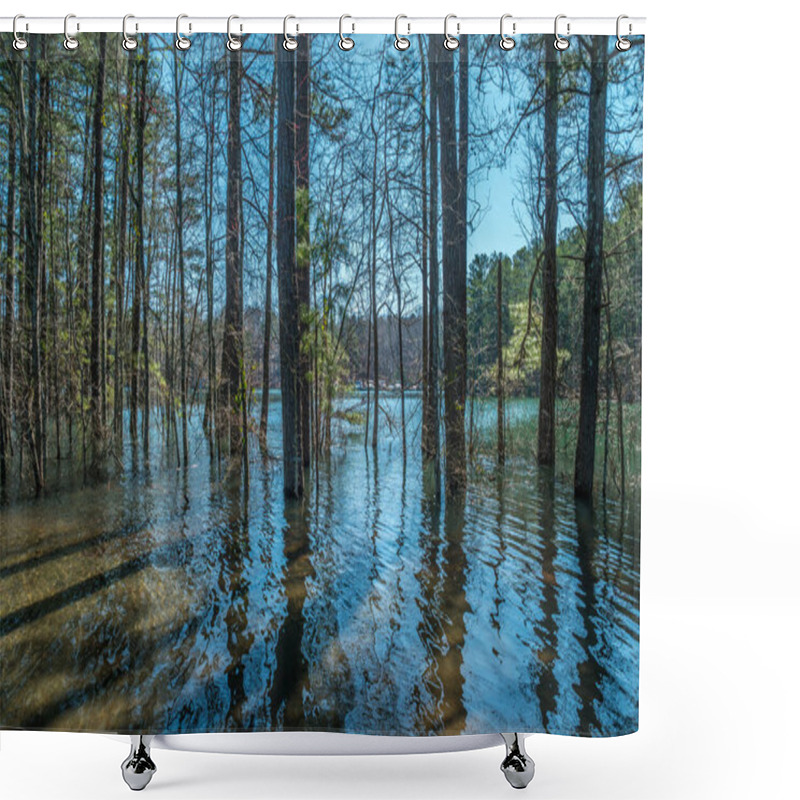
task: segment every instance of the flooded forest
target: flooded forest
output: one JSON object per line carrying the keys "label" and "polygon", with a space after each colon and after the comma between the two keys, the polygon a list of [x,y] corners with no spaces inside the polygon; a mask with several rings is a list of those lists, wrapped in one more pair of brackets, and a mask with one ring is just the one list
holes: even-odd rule
{"label": "flooded forest", "polygon": [[0,40],[0,653],[0,727],[167,732],[324,729],[366,733],[460,733],[513,730],[604,735],[634,730],[637,724],[638,612],[642,317],[642,39],[620,53],[613,37],[577,37],[560,53],[549,36],[523,36],[506,52],[493,36],[461,36],[457,51],[444,49],[441,36],[413,36],[406,52],[392,48],[393,37],[359,35],[348,52],[333,35],[300,35],[290,51],[281,36],[242,35],[239,49],[226,49],[224,36],[198,33],[184,52],[166,35],[138,35],[135,50],[123,50],[119,34],[81,34],[78,50],[67,52],[57,36],[31,35],[23,52]]}

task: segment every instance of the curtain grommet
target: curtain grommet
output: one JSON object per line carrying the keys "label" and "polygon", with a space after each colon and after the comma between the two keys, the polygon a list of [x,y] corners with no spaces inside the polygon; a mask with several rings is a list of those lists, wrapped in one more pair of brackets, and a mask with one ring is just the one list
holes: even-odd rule
{"label": "curtain grommet", "polygon": [[[69,20],[76,18],[76,14],[67,14],[64,19],[64,37],[63,46],[68,51],[75,51],[79,46],[79,41],[69,33]],[[76,32],[79,31],[79,23],[76,23]]]}

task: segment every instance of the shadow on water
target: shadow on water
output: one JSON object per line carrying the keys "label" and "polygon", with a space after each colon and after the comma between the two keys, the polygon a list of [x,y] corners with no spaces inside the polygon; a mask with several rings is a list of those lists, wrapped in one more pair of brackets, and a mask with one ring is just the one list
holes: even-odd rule
{"label": "shadow on water", "polygon": [[[387,430],[375,451],[340,435],[329,455],[319,461],[305,501],[287,501],[283,495],[279,461],[253,452],[247,473],[210,457],[199,425],[191,431],[191,462],[181,468],[161,456],[154,436],[149,459],[129,452],[131,466],[106,483],[66,488],[34,501],[17,501],[0,508],[0,726],[74,730],[186,732],[307,729],[399,734],[460,733],[512,730],[608,735],[633,731],[637,726],[639,530],[638,504],[599,500],[593,509],[576,504],[571,491],[550,472],[510,457],[501,472],[488,465],[474,471],[463,498],[440,497],[421,463],[418,438],[410,437],[407,460]],[[281,415],[278,408],[270,413],[270,441],[279,441]]]}
{"label": "shadow on water", "polygon": [[286,600],[285,616],[279,631],[276,648],[276,665],[269,691],[270,716],[273,729],[296,730],[303,729],[306,724],[304,705],[304,696],[309,684],[309,666],[303,651],[304,630],[305,626],[304,608],[307,597],[307,580],[315,576],[311,561],[309,530],[309,515],[306,501],[287,500],[284,507],[285,525],[283,532],[283,549],[286,562],[283,575],[283,589]]}
{"label": "shadow on water", "polygon": [[542,592],[540,601],[541,621],[538,629],[540,642],[538,653],[538,669],[535,685],[542,720],[545,727],[550,724],[557,710],[558,682],[554,672],[554,667],[558,653],[558,640],[557,617],[559,611],[556,566],[557,550],[556,535],[555,484],[552,468],[540,467],[537,477],[538,487],[541,499],[541,533],[542,545],[540,563]]}
{"label": "shadow on water", "polygon": [[248,515],[248,487],[242,477],[242,471],[237,469],[224,484],[220,500],[226,510],[227,524],[220,528],[219,587],[227,606],[224,617],[227,634],[227,651],[229,655],[229,663],[225,669],[230,698],[225,727],[233,730],[246,728],[251,721],[244,718],[244,708],[247,702],[244,679],[245,667],[244,660],[254,643],[254,634],[248,630],[249,583],[245,573],[246,566],[250,559],[250,549]]}

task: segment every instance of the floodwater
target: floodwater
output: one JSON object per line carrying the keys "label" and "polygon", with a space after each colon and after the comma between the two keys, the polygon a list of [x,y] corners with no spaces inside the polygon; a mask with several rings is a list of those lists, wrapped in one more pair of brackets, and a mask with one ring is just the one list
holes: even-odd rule
{"label": "floodwater", "polygon": [[[382,422],[382,442],[376,452],[364,449],[363,430],[340,431],[331,454],[310,477],[308,498],[302,503],[283,500],[279,458],[264,458],[252,440],[247,481],[242,472],[219,474],[210,459],[196,414],[191,427],[191,467],[180,470],[155,452],[148,467],[129,468],[111,483],[66,489],[36,500],[0,507],[0,727],[62,730],[171,733],[217,731],[313,730],[412,735],[521,731],[613,736],[634,731],[638,723],[639,501],[597,501],[593,509],[576,504],[569,486],[524,460],[510,459],[503,471],[487,470],[472,480],[464,501],[438,503],[424,492],[418,442],[418,401],[409,402],[409,456],[404,464],[398,434]],[[270,443],[279,456],[280,406],[271,403]]]}

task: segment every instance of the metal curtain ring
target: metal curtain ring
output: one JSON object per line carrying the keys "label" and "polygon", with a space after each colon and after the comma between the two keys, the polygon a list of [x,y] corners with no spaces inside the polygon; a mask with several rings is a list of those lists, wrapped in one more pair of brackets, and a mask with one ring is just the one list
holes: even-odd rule
{"label": "metal curtain ring", "polygon": [[[617,19],[616,31],[617,41],[615,46],[618,51],[624,52],[630,49],[631,45],[630,40],[622,36],[620,32],[621,28],[621,21],[624,19],[629,19],[627,15],[620,15]],[[628,35],[630,35],[632,31],[632,26],[629,22],[628,27]]]}
{"label": "metal curtain ring", "polygon": [[[240,18],[234,14],[228,17],[227,28],[227,35],[228,39],[226,45],[227,49],[231,52],[235,52],[241,49],[242,45],[241,36],[234,35],[232,32],[232,21]],[[241,25],[240,30],[241,32]]]}
{"label": "metal curtain ring", "polygon": [[[569,40],[559,35],[559,20],[568,18],[566,14],[560,14],[555,17],[554,30],[555,39],[554,40],[554,48],[559,51],[565,51],[569,46]],[[570,35],[570,22],[567,22],[567,35]]]}
{"label": "metal curtain ring", "polygon": [[[129,51],[135,50],[137,46],[137,40],[129,35],[127,31],[127,21],[130,19],[135,18],[133,14],[128,14],[123,17],[122,28],[122,46],[124,50]],[[137,25],[137,31],[138,29],[138,23]]]}
{"label": "metal curtain ring", "polygon": [[[69,20],[75,18],[76,14],[67,14],[64,19],[64,40],[63,45],[66,50],[73,51],[78,48],[79,44],[78,40],[70,34],[68,28]],[[79,24],[76,24],[76,31],[79,31]]]}
{"label": "metal curtain ring", "polygon": [[286,51],[293,51],[297,49],[298,45],[297,39],[289,35],[288,30],[288,21],[296,18],[292,15],[288,15],[284,18],[283,33],[284,38],[283,47]]}
{"label": "metal curtain ring", "polygon": [[[181,20],[188,18],[188,14],[179,14],[176,19],[176,35],[175,46],[177,50],[184,51],[188,50],[191,45],[191,40],[182,34],[180,28]],[[189,25],[189,31],[191,34],[191,22]]]}
{"label": "metal curtain ring", "polygon": [[[506,19],[512,18],[512,14],[505,14],[501,16],[500,23],[500,40],[499,45],[502,50],[509,51],[515,47],[515,41],[512,37],[508,36],[504,33],[504,23]],[[516,33],[516,27],[515,23],[512,23],[512,33]]]}
{"label": "metal curtain ring", "polygon": [[[24,51],[28,46],[28,42],[20,34],[18,30],[18,21],[21,19],[25,19],[25,15],[18,14],[13,19],[13,24],[12,28],[13,32],[13,40],[12,45],[15,51]],[[27,29],[27,22],[25,28]]]}
{"label": "metal curtain ring", "polygon": [[[456,50],[459,46],[459,40],[448,33],[448,23],[450,19],[458,17],[454,14],[448,14],[444,20],[444,37],[443,45],[447,50],[452,51]],[[458,30],[458,23],[457,25],[457,32]]]}
{"label": "metal curtain ring", "polygon": [[[353,19],[350,15],[345,14],[340,17],[339,24],[339,46],[344,52],[353,49],[355,43],[353,39],[349,37],[345,37],[343,33],[343,24],[345,19]],[[351,23],[352,30],[354,33],[354,24]]]}
{"label": "metal curtain ring", "polygon": [[[402,19],[407,19],[407,15],[398,15],[395,19],[395,39],[394,46],[399,51],[406,51],[410,46],[410,41],[408,38],[399,36],[399,21]],[[407,23],[408,32],[410,33],[410,24]]]}

